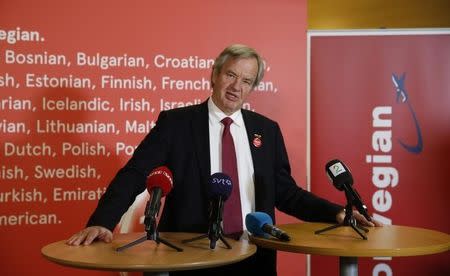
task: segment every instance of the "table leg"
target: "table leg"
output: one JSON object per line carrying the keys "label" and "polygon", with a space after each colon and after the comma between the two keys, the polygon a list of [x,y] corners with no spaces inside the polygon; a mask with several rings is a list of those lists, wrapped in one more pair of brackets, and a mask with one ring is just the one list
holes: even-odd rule
{"label": "table leg", "polygon": [[357,276],[358,274],[358,262],[357,257],[341,257],[339,258],[340,262],[340,276]]}

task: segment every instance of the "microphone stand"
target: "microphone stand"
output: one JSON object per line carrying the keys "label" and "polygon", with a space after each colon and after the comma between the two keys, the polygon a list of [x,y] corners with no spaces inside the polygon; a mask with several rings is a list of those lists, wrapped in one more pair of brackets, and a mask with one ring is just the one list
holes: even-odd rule
{"label": "microphone stand", "polygon": [[[152,212],[152,210],[151,209],[149,213],[147,209],[146,214],[150,213],[150,215],[146,216],[144,221],[146,233],[148,233],[146,235],[138,239],[123,246],[116,248],[116,251],[119,252],[124,250],[128,248],[143,242],[147,240],[151,240],[156,242],[157,244],[162,243],[167,246],[172,248],[179,252],[181,252],[184,250],[182,248],[178,247],[166,240],[160,237],[159,232],[157,229],[156,222],[156,213],[158,212]],[[148,203],[147,208],[151,205],[149,204]],[[157,208],[159,211],[159,206],[158,204]]]}
{"label": "microphone stand", "polygon": [[[231,245],[225,240],[223,233],[223,229],[220,224],[222,220],[223,202],[224,201],[219,198],[218,203],[218,208],[216,208],[217,212],[219,212],[215,214],[211,213],[210,216],[211,220],[207,234],[203,234],[199,236],[189,239],[182,240],[182,243],[186,243],[206,238],[209,238],[210,242],[210,249],[214,249],[216,245],[217,240],[219,239],[224,243],[227,248],[228,249],[232,249]],[[213,212],[214,208],[212,208],[211,212]]]}
{"label": "microphone stand", "polygon": [[345,192],[347,200],[347,203],[345,207],[345,217],[343,223],[344,224],[336,224],[325,228],[320,230],[315,231],[315,234],[319,234],[337,228],[342,227],[351,226],[353,230],[357,232],[362,238],[362,239],[367,240],[367,236],[366,236],[361,232],[363,231],[367,233],[370,231],[366,228],[362,226],[357,224],[356,220],[353,215],[353,198],[350,192],[346,189]]}
{"label": "microphone stand", "polygon": [[[219,239],[224,243],[227,248],[228,249],[232,249],[232,246],[225,240],[222,227],[215,224],[209,227],[214,229],[212,230],[210,229],[207,234],[203,234],[199,236],[189,239],[182,240],[182,243],[187,243],[206,238],[210,238],[210,249],[214,249],[216,245],[216,241]],[[218,234],[212,233],[213,232],[217,232],[218,230]],[[213,236],[215,237],[210,237]]]}

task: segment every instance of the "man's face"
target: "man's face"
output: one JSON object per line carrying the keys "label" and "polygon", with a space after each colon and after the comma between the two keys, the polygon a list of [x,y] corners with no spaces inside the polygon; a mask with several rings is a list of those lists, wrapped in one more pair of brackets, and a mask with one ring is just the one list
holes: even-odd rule
{"label": "man's face", "polygon": [[241,108],[244,102],[252,90],[253,84],[257,76],[258,68],[257,60],[254,58],[231,58],[225,62],[220,72],[214,72],[212,79],[214,84],[212,96],[213,101],[225,114],[230,115]]}

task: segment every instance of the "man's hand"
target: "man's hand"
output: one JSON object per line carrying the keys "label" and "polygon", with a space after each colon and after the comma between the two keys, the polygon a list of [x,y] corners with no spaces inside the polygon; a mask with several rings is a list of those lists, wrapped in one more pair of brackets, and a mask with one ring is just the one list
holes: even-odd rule
{"label": "man's hand", "polygon": [[[373,220],[369,221],[361,214],[356,210],[353,210],[353,217],[355,218],[356,222],[362,226],[375,227],[379,227],[384,225],[380,222],[372,218],[372,219]],[[336,216],[336,219],[339,224],[341,224],[344,222],[345,216],[345,210],[341,210]]]}
{"label": "man's hand", "polygon": [[92,226],[84,229],[70,237],[66,242],[67,245],[89,245],[96,239],[103,241],[108,243],[112,241],[113,235],[111,231],[104,227],[98,226]]}

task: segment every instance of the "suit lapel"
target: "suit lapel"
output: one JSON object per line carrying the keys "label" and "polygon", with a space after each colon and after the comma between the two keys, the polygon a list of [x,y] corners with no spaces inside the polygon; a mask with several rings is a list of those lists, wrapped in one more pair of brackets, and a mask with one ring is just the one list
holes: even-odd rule
{"label": "suit lapel", "polygon": [[193,133],[194,141],[195,152],[197,153],[197,163],[199,164],[201,181],[207,185],[210,174],[210,154],[209,131],[209,121],[208,112],[207,101],[200,104],[194,113],[193,119],[191,125]]}
{"label": "suit lapel", "polygon": [[263,131],[262,127],[260,127],[254,117],[246,110],[242,110],[243,118],[246,127],[249,144],[251,151],[252,158],[254,169],[255,176],[260,175],[260,171],[263,167],[263,158],[261,149],[265,145],[257,146],[254,143],[257,138],[261,138]]}
{"label": "suit lapel", "polygon": [[[242,110],[243,117],[247,132],[248,139],[251,152],[254,170],[255,205],[256,211],[265,211],[265,200],[269,196],[266,190],[264,178],[265,173],[264,170],[264,163],[267,162],[266,157],[264,157],[264,147],[269,146],[263,143],[264,131],[262,125],[258,123],[258,121],[254,115],[246,110]],[[258,137],[262,143],[258,145]]]}

